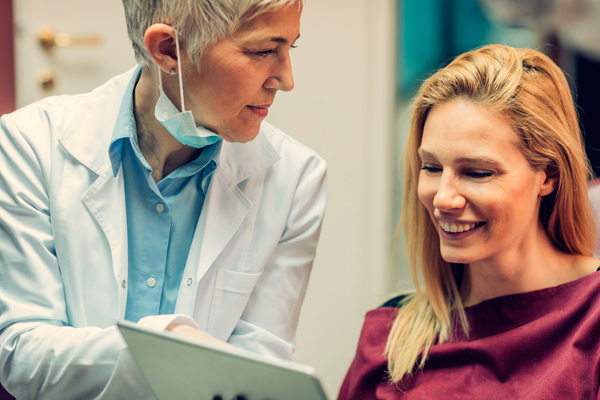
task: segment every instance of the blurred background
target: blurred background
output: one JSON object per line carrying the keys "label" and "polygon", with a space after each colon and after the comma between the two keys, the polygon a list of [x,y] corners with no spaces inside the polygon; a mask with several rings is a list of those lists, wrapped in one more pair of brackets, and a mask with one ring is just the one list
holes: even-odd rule
{"label": "blurred background", "polygon": [[[535,48],[551,56],[564,70],[573,89],[584,129],[587,150],[597,175],[600,171],[598,135],[600,68],[600,0],[307,0],[303,15],[299,48],[294,50],[293,61],[296,87],[292,93],[280,93],[270,114],[270,121],[317,151],[328,161],[329,201],[320,243],[300,322],[295,360],[317,368],[330,395],[335,396],[354,354],[365,312],[377,306],[398,291],[412,287],[401,245],[393,258],[395,229],[401,204],[402,183],[399,159],[408,125],[410,101],[421,82],[460,53],[485,44],[496,43]],[[126,33],[121,3],[117,0],[0,0],[0,53],[0,115],[49,95],[89,91],[113,76],[129,69],[135,62]]]}

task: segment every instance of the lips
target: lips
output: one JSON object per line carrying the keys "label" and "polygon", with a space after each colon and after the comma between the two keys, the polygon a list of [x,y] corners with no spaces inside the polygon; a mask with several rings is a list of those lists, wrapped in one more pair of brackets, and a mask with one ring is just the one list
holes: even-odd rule
{"label": "lips", "polygon": [[255,114],[261,118],[265,118],[268,114],[268,108],[271,106],[269,105],[254,106],[248,105],[247,108]]}

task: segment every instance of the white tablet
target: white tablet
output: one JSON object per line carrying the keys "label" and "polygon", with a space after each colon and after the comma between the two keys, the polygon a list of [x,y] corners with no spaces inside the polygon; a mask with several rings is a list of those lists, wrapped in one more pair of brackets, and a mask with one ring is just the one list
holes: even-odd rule
{"label": "white tablet", "polygon": [[219,345],[219,344],[170,332],[159,332],[140,327],[128,321],[122,321],[118,325],[133,357],[158,399],[231,400],[237,398],[249,400],[328,400],[325,392],[316,374],[314,368],[294,362],[265,357],[242,350]]}

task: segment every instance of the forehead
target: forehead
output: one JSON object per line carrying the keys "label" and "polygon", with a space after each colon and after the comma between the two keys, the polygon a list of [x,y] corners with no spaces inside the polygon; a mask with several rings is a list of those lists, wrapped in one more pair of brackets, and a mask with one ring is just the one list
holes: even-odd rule
{"label": "forehead", "polygon": [[459,157],[466,156],[489,156],[510,150],[521,153],[515,145],[517,139],[517,135],[510,124],[508,118],[502,114],[488,110],[483,107],[464,100],[455,100],[434,106],[430,111],[425,122],[419,154],[427,154]]}
{"label": "forehead", "polygon": [[296,3],[284,6],[260,14],[246,22],[230,35],[235,39],[254,40],[259,40],[271,36],[280,38],[287,41],[296,39],[299,35],[300,18],[302,11],[302,6]]}

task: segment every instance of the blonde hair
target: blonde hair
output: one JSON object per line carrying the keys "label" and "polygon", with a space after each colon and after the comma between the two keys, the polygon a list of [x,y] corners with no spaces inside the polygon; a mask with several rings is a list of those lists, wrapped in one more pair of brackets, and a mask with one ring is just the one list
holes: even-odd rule
{"label": "blonde hair", "polygon": [[196,66],[200,65],[201,56],[206,47],[227,36],[259,15],[294,4],[302,5],[305,0],[123,0],[127,29],[135,54],[138,64],[152,65],[152,59],[144,43],[144,36],[146,31],[152,24],[163,23],[171,26],[177,31],[187,53]]}
{"label": "blonde hair", "polygon": [[406,375],[423,368],[432,345],[449,340],[456,329],[461,329],[468,335],[468,322],[464,312],[463,301],[469,293],[469,283],[464,274],[464,265],[447,263],[441,256],[438,234],[424,205],[419,201],[417,190],[420,168],[420,162],[417,152],[421,142],[425,121],[430,110],[435,106],[454,99],[462,99],[506,116],[518,136],[517,146],[534,169],[545,169],[548,176],[556,176],[558,183],[556,190],[542,199],[539,218],[548,236],[555,247],[569,254],[591,255],[594,248],[594,224],[587,196],[587,180],[592,174],[582,143],[576,111],[568,84],[561,70],[548,57],[537,51],[529,49],[517,49],[501,45],[489,45],[461,55],[423,83],[414,101],[410,131],[404,151],[404,167],[405,187],[402,212],[398,232],[404,231],[409,262],[416,291],[404,299],[389,336],[386,349],[391,380],[397,383]]}

